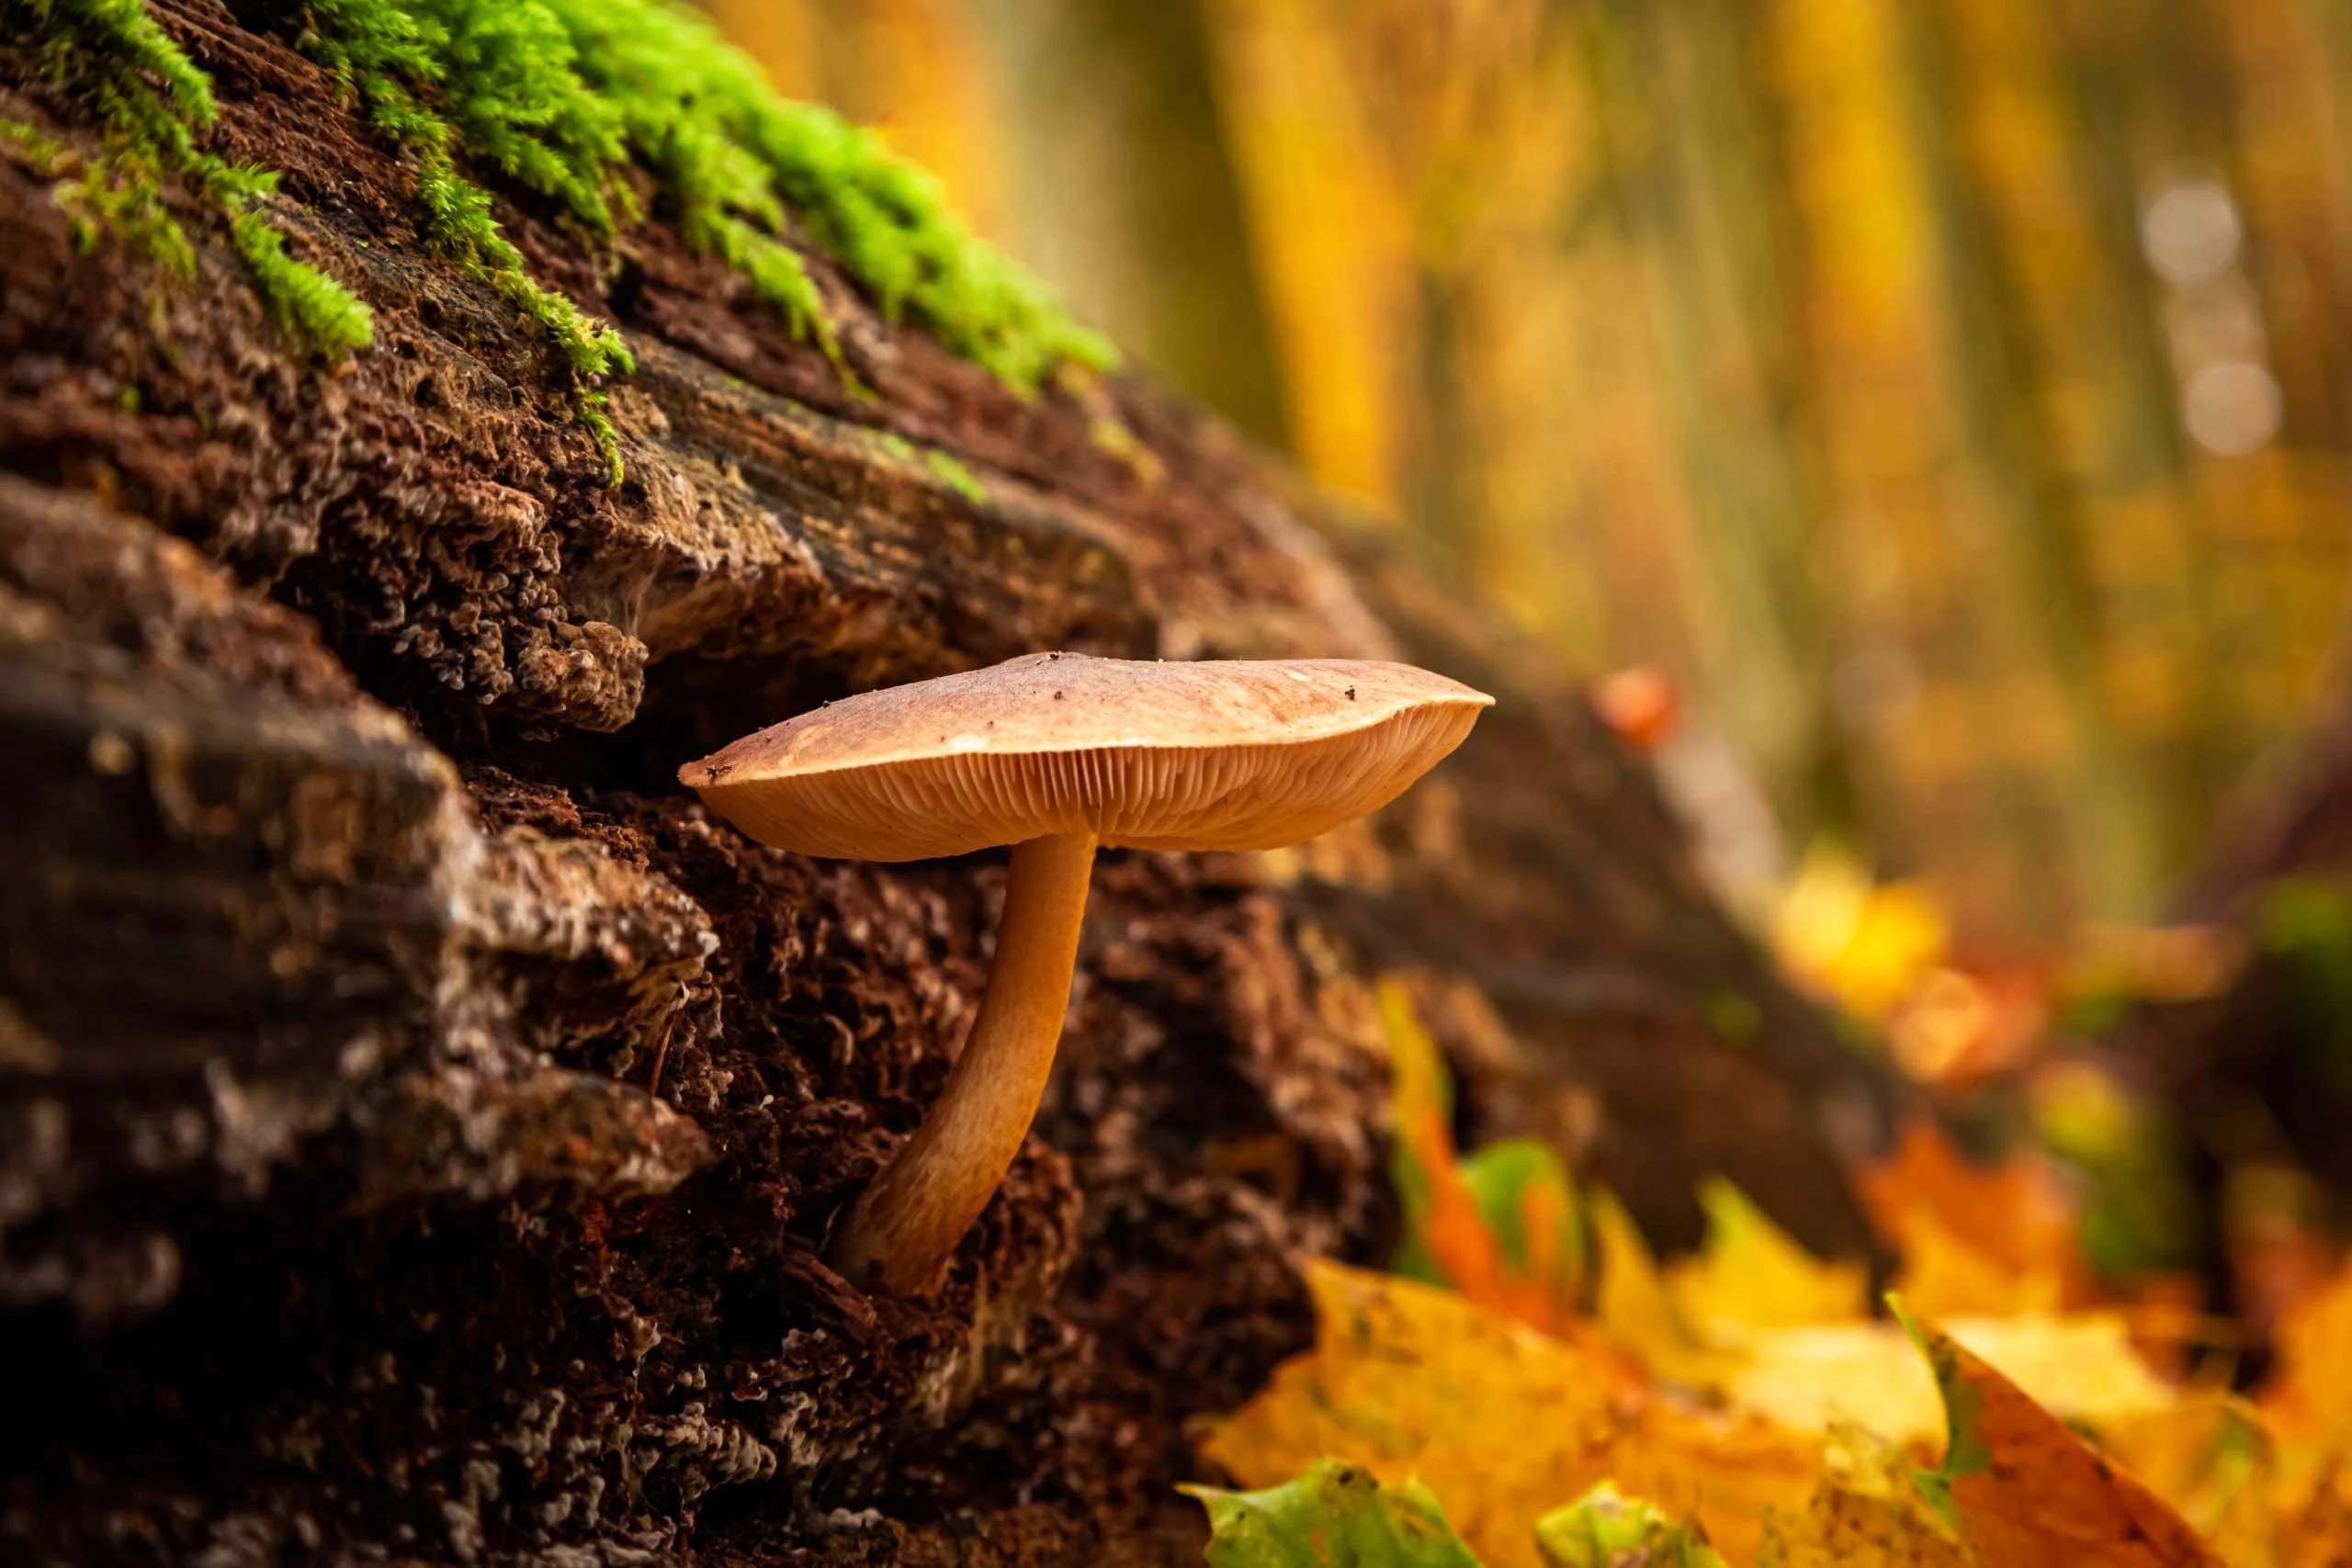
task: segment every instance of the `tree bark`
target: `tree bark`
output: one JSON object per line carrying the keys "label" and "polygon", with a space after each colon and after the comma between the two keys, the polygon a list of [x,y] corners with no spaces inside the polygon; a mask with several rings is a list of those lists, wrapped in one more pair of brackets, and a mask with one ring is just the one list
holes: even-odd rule
{"label": "tree bark", "polygon": [[[85,255],[40,173],[0,160],[0,1542],[66,1559],[265,1561],[344,1553],[544,1562],[1164,1561],[1197,1549],[1183,1421],[1239,1401],[1309,1334],[1297,1258],[1382,1258],[1394,1240],[1375,976],[1408,973],[1464,1078],[1464,1135],[1546,1134],[1671,1246],[1694,1238],[1696,1179],[1727,1174],[1824,1252],[1868,1250],[1838,1158],[1883,1130],[1888,1093],[1706,900],[1645,772],[1429,563],[1338,514],[1207,418],[1136,383],[1072,378],[1031,402],[874,312],[816,258],[859,394],[714,264],[653,222],[603,251],[526,204],[498,213],[541,277],[625,328],[642,368],[613,393],[628,478],[612,490],[543,350],[495,293],[427,254],[411,222],[408,176],[303,58],[212,0],[157,0],[153,8],[217,85],[219,152],[287,171],[272,216],[375,310],[376,344],[340,369],[304,362],[265,319],[220,233],[175,196],[199,261],[184,280],[102,241]],[[1033,1136],[931,1302],[869,1300],[818,1260],[829,1223],[934,1100],[979,997],[1003,858],[896,867],[802,861],[742,840],[672,782],[675,763],[824,698],[1056,647],[1136,657],[1403,656],[1486,687],[1499,704],[1441,773],[1367,827],[1275,857],[1106,855],[1096,875],[1060,1063]],[[89,152],[91,110],[39,84],[21,39],[0,44],[0,111]]]}

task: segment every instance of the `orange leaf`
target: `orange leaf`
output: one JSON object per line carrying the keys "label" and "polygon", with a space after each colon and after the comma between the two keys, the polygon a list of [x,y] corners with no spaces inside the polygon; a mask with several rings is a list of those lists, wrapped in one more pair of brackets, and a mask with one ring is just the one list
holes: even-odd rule
{"label": "orange leaf", "polygon": [[1379,985],[1379,1005],[1391,1053],[1396,1134],[1395,1175],[1409,1231],[1438,1276],[1465,1296],[1539,1329],[1558,1330],[1572,1315],[1578,1272],[1574,1256],[1563,1256],[1571,1216],[1565,1185],[1531,1181],[1520,1189],[1517,1217],[1526,1256],[1514,1268],[1457,1156],[1451,1131],[1450,1091],[1442,1053],[1417,1016],[1406,985],[1391,977]]}
{"label": "orange leaf", "polygon": [[2282,1314],[2277,1333],[2279,1369],[2260,1402],[2265,1417],[2283,1439],[2309,1446],[2328,1445],[2352,1436],[2352,1266],[2346,1266],[2324,1286],[2293,1302]]}
{"label": "orange leaf", "polygon": [[2095,1452],[2076,1434],[1998,1372],[1941,1331],[1905,1318],[1934,1372],[1948,1415],[1948,1449],[1940,1470],[1921,1482],[1948,1500],[1952,1521],[1965,1544],[1985,1563],[2004,1568],[2225,1568],[2224,1561],[2154,1492]]}
{"label": "orange leaf", "polygon": [[[1881,1233],[1909,1257],[1920,1245],[1914,1234],[1914,1215],[1925,1213],[1939,1230],[1939,1241],[1955,1241],[2014,1277],[2019,1294],[2042,1296],[2054,1282],[2066,1301],[2075,1300],[2080,1252],[2075,1206],[2053,1168],[2036,1157],[2015,1157],[1996,1167],[1980,1164],[1962,1154],[1933,1119],[1922,1116],[1905,1124],[1893,1156],[1859,1173],[1858,1191]],[[1966,1310],[1988,1311],[1990,1303]]]}

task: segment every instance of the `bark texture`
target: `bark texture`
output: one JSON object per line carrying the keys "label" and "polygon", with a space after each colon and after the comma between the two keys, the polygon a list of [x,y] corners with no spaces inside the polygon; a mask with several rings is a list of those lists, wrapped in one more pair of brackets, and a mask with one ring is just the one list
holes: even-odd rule
{"label": "bark texture", "polygon": [[[628,479],[612,491],[544,353],[495,293],[426,254],[412,223],[409,178],[300,55],[212,0],[156,0],[156,14],[217,83],[220,151],[288,171],[274,215],[376,310],[376,345],[339,369],[303,361],[266,320],[217,229],[186,208],[200,265],[182,280],[104,241],[84,254],[43,176],[0,160],[0,1555],[82,1561],[1047,1562],[1180,1560],[1197,1550],[1183,1421],[1241,1399],[1308,1335],[1299,1256],[1383,1257],[1393,1239],[1376,976],[1408,973],[1462,1074],[1464,1135],[1545,1134],[1672,1246],[1695,1235],[1694,1180],[1725,1173],[1826,1252],[1868,1248],[1833,1149],[1880,1131],[1885,1092],[1708,905],[1644,771],[1426,563],[1308,496],[1213,422],[1136,384],[1069,382],[1031,403],[872,311],[815,260],[866,398],[658,222],[601,252],[526,202],[499,211],[538,273],[628,331],[643,369],[614,393]],[[671,782],[675,763],[823,698],[1054,647],[1136,657],[1402,656],[1484,686],[1501,700],[1456,759],[1374,823],[1275,857],[1106,855],[1096,874],[1061,1064],[1033,1136],[933,1302],[868,1300],[818,1261],[828,1224],[935,1096],[977,1003],[1003,879],[1001,858],[897,867],[804,862],[743,841]],[[0,41],[0,111],[86,151],[91,111],[40,85],[19,39]]]}

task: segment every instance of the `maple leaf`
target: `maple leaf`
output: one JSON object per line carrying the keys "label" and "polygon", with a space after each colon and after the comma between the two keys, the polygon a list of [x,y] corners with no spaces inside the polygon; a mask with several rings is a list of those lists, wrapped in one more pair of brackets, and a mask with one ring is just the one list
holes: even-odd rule
{"label": "maple leaf", "polygon": [[1205,1555],[1211,1568],[1483,1568],[1450,1524],[1436,1496],[1414,1479],[1385,1486],[1360,1467],[1323,1459],[1287,1483],[1251,1493],[1201,1486],[1179,1488],[1204,1504],[1213,1535]]}
{"label": "maple leaf", "polygon": [[[1995,1167],[1965,1156],[1932,1118],[1919,1115],[1905,1122],[1891,1156],[1857,1173],[1855,1187],[1879,1232],[1910,1260],[1918,1245],[1917,1231],[1924,1216],[1944,1244],[1966,1248],[1981,1264],[2023,1282],[2028,1293],[2047,1291],[2053,1280],[2062,1301],[2072,1301],[2081,1247],[2074,1202],[2052,1165],[2037,1156],[2017,1156]],[[1997,1302],[1981,1302],[1948,1309],[1976,1313],[2003,1311]]]}
{"label": "maple leaf", "polygon": [[1906,1316],[1902,1319],[1934,1371],[1947,1416],[1947,1450],[1939,1469],[1921,1475],[1920,1483],[1943,1507],[1963,1542],[1982,1563],[2006,1568],[2225,1568],[2224,1560],[2153,1490],[2093,1450],[2074,1431],[1948,1334]]}
{"label": "maple leaf", "polygon": [[1655,1377],[1695,1389],[1719,1389],[1736,1373],[1742,1361],[1738,1355],[1712,1342],[1686,1319],[1679,1302],[1670,1292],[1645,1238],[1611,1193],[1596,1191],[1588,1205],[1600,1272],[1594,1310],[1600,1326],[1612,1341],[1633,1355]]}
{"label": "maple leaf", "polygon": [[2064,1304],[2068,1291],[2065,1273],[2058,1269],[2017,1270],[1959,1236],[1931,1210],[1923,1207],[1907,1210],[1899,1223],[1898,1240],[1903,1261],[1895,1292],[1916,1310],[1931,1316],[1995,1315],[2056,1313]]}
{"label": "maple leaf", "polygon": [[1724,1327],[1764,1328],[1850,1321],[1869,1315],[1868,1275],[1863,1265],[1817,1260],[1726,1179],[1711,1178],[1702,1182],[1696,1194],[1707,1219],[1707,1234],[1700,1255],[1673,1268],[1667,1281],[1686,1318],[1705,1330],[1721,1333]]}

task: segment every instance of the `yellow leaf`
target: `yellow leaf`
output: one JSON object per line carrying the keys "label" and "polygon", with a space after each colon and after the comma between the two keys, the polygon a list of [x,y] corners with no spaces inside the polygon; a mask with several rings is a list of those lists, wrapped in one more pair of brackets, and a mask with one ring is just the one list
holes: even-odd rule
{"label": "yellow leaf", "polygon": [[1822,1477],[1804,1510],[1793,1517],[1777,1517],[1768,1520],[1759,1562],[1767,1568],[1977,1568],[1914,1483],[1906,1452],[1856,1428],[1843,1425],[1831,1432]]}
{"label": "yellow leaf", "polygon": [[1601,1330],[1658,1378],[1698,1390],[1720,1387],[1739,1368],[1740,1357],[1706,1340],[1688,1324],[1669,1292],[1638,1228],[1610,1192],[1598,1190],[1589,1201],[1589,1216],[1600,1268],[1595,1313]]}
{"label": "yellow leaf", "polygon": [[2275,1447],[2252,1407],[2223,1391],[2210,1388],[2183,1398],[2173,1408],[2105,1424],[2098,1432],[2100,1450],[2136,1474],[2204,1535],[2233,1568],[2277,1568],[2282,1562],[2276,1505],[2280,1501]]}
{"label": "yellow leaf", "polygon": [[2347,1265],[2324,1286],[2292,1302],[2281,1315],[2276,1336],[2279,1368],[2260,1400],[2263,1416],[2283,1441],[2308,1449],[2335,1448],[2352,1438],[2352,1265]]}
{"label": "yellow leaf", "polygon": [[2003,1568],[2227,1568],[2222,1558],[2150,1487],[2094,1452],[2072,1429],[1984,1360],[1939,1329],[1906,1323],[1935,1375],[1947,1416],[1948,1445],[1940,1469],[1922,1481],[1949,1502],[1951,1517],[1963,1542],[1982,1562]]}
{"label": "yellow leaf", "polygon": [[1744,1328],[1769,1328],[1853,1321],[1868,1316],[1868,1276],[1861,1264],[1820,1262],[1784,1232],[1728,1181],[1713,1177],[1702,1184],[1697,1196],[1708,1217],[1708,1232],[1702,1254],[1670,1269],[1668,1285],[1686,1318],[1705,1333]]}
{"label": "yellow leaf", "polygon": [[[1842,1418],[1887,1438],[1908,1441],[1930,1438],[1942,1427],[1942,1407],[1935,1383],[1905,1335],[1892,1324],[1875,1323],[1779,1330],[1751,1339],[1749,1359],[1722,1385],[1733,1402],[1793,1429],[1824,1431]],[[2113,1314],[1952,1320],[1948,1331],[1982,1359],[2000,1369],[2063,1417],[2094,1425],[2170,1409],[2173,1392],[2150,1373],[2130,1345],[2126,1322]]]}
{"label": "yellow leaf", "polygon": [[1953,1233],[1927,1207],[1908,1210],[1899,1224],[1904,1263],[1897,1282],[1897,1293],[1915,1310],[1932,1316],[1994,1315],[2056,1313],[2064,1304],[2065,1280],[2056,1271],[2022,1272],[2011,1269]]}
{"label": "yellow leaf", "polygon": [[1312,1259],[1305,1267],[1317,1312],[1317,1348],[1285,1364],[1260,1394],[1239,1412],[1204,1424],[1200,1452],[1249,1486],[1276,1484],[1326,1455],[1365,1467],[1385,1482],[1417,1474],[1442,1500],[1453,1525],[1491,1568],[1537,1568],[1533,1529],[1538,1519],[1605,1480],[1698,1523],[1733,1562],[1751,1559],[1767,1508],[1801,1504],[1819,1466],[1819,1442],[1748,1417],[1693,1414],[1646,1393],[1606,1345],[1585,1330],[1559,1339],[1529,1329],[1448,1291]]}
{"label": "yellow leaf", "polygon": [[1771,940],[1784,967],[1801,983],[1833,997],[1859,1018],[1884,1021],[1943,959],[1949,940],[1941,910],[1923,889],[1905,882],[1873,886],[1866,870],[1848,852],[1818,844],[1807,852],[1772,920]]}

